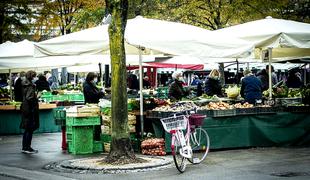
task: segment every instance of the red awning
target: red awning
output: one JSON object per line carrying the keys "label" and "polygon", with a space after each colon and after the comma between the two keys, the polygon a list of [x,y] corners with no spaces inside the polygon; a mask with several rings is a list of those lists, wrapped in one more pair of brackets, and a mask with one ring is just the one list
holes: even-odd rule
{"label": "red awning", "polygon": [[150,67],[163,68],[168,68],[185,69],[197,70],[201,70],[205,67],[204,66],[203,64],[173,64],[165,63],[151,62],[147,62],[149,63],[144,63],[146,64]]}

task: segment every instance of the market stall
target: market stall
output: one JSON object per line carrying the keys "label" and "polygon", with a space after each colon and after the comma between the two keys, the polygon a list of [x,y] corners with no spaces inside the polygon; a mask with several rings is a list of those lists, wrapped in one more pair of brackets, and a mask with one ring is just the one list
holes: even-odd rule
{"label": "market stall", "polygon": [[[22,130],[19,126],[21,121],[21,117],[20,104],[12,104],[10,105],[1,105],[0,108],[0,135],[18,134],[22,134]],[[40,103],[39,106],[39,113],[40,125],[39,129],[34,132],[37,133],[43,133],[60,132],[60,126],[57,126],[54,121],[53,109],[56,108],[56,104],[50,104]]]}
{"label": "market stall", "polygon": [[147,113],[148,120],[152,123],[156,137],[160,137],[165,138],[166,146],[166,151],[170,152],[170,142],[171,138],[170,134],[165,132],[159,119],[172,116],[175,114],[187,114],[189,111],[198,109],[197,113],[207,115],[202,126],[208,133],[211,141],[211,149],[235,148],[248,147],[284,146],[310,146],[310,138],[309,134],[310,130],[309,122],[310,118],[310,107],[302,105],[287,105],[269,106],[265,105],[259,106],[255,106],[248,104],[234,103],[232,100],[229,104],[222,101],[210,102],[205,106],[197,106],[196,103],[179,103],[179,105],[175,104],[168,107],[156,108],[154,110]]}

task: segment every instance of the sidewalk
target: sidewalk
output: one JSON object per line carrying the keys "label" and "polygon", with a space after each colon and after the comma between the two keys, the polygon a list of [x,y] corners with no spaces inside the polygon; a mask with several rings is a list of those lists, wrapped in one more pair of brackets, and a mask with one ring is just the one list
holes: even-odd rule
{"label": "sidewalk", "polygon": [[78,159],[82,158],[104,156],[100,154],[96,154],[88,156],[83,155],[75,156],[61,151],[61,133],[52,133],[50,134],[35,134],[33,138],[33,147],[39,150],[39,153],[30,155],[21,153],[21,136],[0,136],[0,180],[29,179],[51,179],[55,180],[62,179],[114,179],[124,179],[128,180],[147,179],[165,179],[170,180],[175,178],[180,179],[236,179],[252,179],[277,179],[285,177],[289,177],[289,179],[310,179],[310,148],[259,148],[219,151],[213,152],[211,151],[204,162],[198,165],[189,165],[185,173],[181,174],[177,171],[173,164],[169,167],[161,170],[144,172],[113,174],[87,174],[79,172],[73,173],[67,173],[42,169],[46,164],[72,159]]}

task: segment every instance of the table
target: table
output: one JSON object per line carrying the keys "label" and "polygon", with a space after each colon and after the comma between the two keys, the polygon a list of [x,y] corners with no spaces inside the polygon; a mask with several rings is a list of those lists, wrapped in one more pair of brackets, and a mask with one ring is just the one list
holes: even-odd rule
{"label": "table", "polygon": [[[21,113],[18,107],[13,109],[12,108],[10,109],[0,110],[0,135],[21,134],[23,133],[23,130],[19,128],[21,120]],[[40,125],[39,129],[36,130],[35,133],[44,133],[59,132],[61,131],[61,127],[55,124],[54,118],[53,115],[53,109],[57,107],[56,106],[55,104],[48,104],[50,105],[44,104],[40,104],[39,109],[39,113]]]}
{"label": "table", "polygon": [[[208,132],[210,139],[210,148],[213,149],[238,148],[247,147],[256,147],[279,146],[310,146],[310,113],[304,113],[278,112],[280,113],[256,115],[250,115],[226,117],[207,117],[204,121],[203,128]],[[170,134],[165,132],[159,119],[151,119],[156,137],[164,137],[166,141],[166,151],[170,153],[170,144],[171,138]]]}

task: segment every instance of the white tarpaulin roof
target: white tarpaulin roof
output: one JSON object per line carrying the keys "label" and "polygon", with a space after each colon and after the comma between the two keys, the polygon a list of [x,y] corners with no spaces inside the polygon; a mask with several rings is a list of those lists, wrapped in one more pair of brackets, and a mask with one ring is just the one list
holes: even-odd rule
{"label": "white tarpaulin roof", "polygon": [[[54,56],[37,58],[33,57],[34,49],[34,42],[29,41],[27,40],[15,43],[13,42],[6,42],[0,45],[0,72],[7,73],[10,68],[12,72],[19,72],[23,70],[47,70],[53,68],[64,67],[77,66],[81,66],[89,64],[97,64],[100,62],[103,64],[110,64],[110,59],[109,55],[93,55],[59,56]],[[138,55],[127,55],[127,64],[137,65],[139,59]],[[142,56],[142,60],[146,62],[154,61],[155,57],[150,55],[146,56]]]}
{"label": "white tarpaulin roof", "polygon": [[[146,48],[146,50],[153,50],[153,52],[142,52],[145,54],[158,54],[158,52],[175,55],[186,55],[200,57],[241,57],[248,56],[252,50],[253,46],[245,41],[229,37],[220,37],[207,30],[193,26],[180,23],[149,19],[141,17],[137,17],[127,21],[127,25],[125,33],[126,45],[126,54],[138,54],[138,50],[134,47],[142,46]],[[66,35],[55,38],[35,44],[35,57],[54,56],[64,55],[101,54],[109,54],[109,46],[108,25],[102,25],[97,27]]]}
{"label": "white tarpaulin roof", "polygon": [[259,59],[260,51],[269,47],[273,47],[272,56],[274,58],[296,58],[301,57],[310,56],[310,24],[293,21],[290,20],[276,19],[269,17],[267,18],[242,24],[229,27],[214,31],[220,35],[229,35],[238,38],[240,38],[250,43],[254,43],[256,50],[255,57]]}

